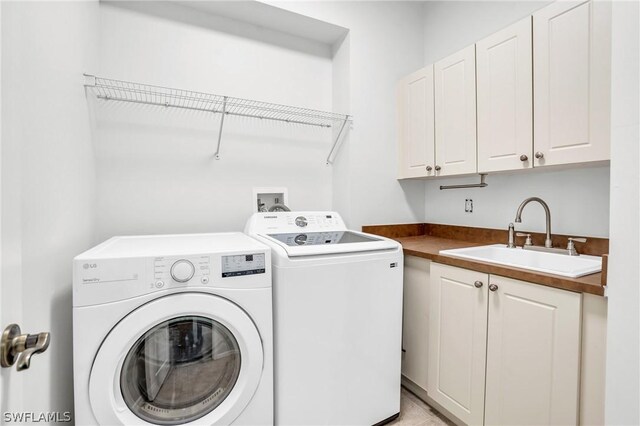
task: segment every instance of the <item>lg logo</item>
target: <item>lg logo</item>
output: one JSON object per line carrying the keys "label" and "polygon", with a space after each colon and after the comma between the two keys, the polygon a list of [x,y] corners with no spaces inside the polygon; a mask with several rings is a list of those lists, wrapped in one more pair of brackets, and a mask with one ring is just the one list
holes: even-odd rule
{"label": "lg logo", "polygon": [[97,268],[97,264],[91,264],[85,263],[83,266],[83,267],[85,270],[89,269],[93,269]]}

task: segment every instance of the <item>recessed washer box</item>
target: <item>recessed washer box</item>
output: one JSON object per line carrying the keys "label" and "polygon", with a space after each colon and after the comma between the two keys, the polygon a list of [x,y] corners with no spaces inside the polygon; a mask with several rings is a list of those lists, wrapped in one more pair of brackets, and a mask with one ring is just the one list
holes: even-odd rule
{"label": "recessed washer box", "polygon": [[275,205],[283,205],[288,206],[288,191],[286,187],[260,187],[256,188],[253,188],[253,212],[261,212],[270,211],[269,209]]}

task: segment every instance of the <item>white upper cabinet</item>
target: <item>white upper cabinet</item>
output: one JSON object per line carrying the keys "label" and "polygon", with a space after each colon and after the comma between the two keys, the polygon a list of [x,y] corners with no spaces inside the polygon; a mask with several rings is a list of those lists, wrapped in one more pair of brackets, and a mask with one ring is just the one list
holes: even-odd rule
{"label": "white upper cabinet", "polygon": [[532,35],[531,16],[520,21],[476,43],[477,82],[478,173],[531,168],[533,164],[532,147],[533,143],[532,88]]}
{"label": "white upper cabinet", "polygon": [[476,173],[477,169],[476,158],[476,84],[475,61],[475,44],[437,62],[434,67],[435,79],[435,123],[436,165],[434,169],[439,176]]}
{"label": "white upper cabinet", "polygon": [[402,80],[399,89],[399,178],[462,175],[524,169],[547,166],[607,161],[610,157],[610,109],[611,1],[557,1],[526,18]]}
{"label": "white upper cabinet", "polygon": [[520,424],[543,425],[578,425],[578,413],[580,378],[581,294],[491,275],[489,293],[485,421],[485,425],[513,425]]}
{"label": "white upper cabinet", "polygon": [[534,138],[535,166],[554,165],[609,160],[610,120],[610,47],[611,5],[606,1],[568,2],[558,1],[533,14],[534,73]]}
{"label": "white upper cabinet", "polygon": [[434,155],[434,94],[433,65],[430,65],[406,77],[399,83],[398,92],[398,99],[399,153],[399,178],[407,178],[433,176],[433,171],[435,160]]}

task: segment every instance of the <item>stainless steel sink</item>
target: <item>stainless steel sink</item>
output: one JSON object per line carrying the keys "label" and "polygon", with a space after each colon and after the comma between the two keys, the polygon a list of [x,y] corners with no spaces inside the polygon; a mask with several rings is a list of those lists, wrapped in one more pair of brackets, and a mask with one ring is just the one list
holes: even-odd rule
{"label": "stainless steel sink", "polygon": [[588,255],[572,256],[560,254],[527,250],[520,248],[508,248],[503,244],[473,247],[459,249],[441,250],[439,254],[459,258],[480,261],[552,274],[574,278],[600,272],[602,268],[602,257]]}

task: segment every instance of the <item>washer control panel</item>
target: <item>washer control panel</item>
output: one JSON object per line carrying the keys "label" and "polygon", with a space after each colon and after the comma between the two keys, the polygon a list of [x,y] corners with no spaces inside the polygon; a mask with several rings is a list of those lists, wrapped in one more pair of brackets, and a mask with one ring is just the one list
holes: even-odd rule
{"label": "washer control panel", "polygon": [[347,229],[339,214],[335,212],[299,211],[301,212],[280,212],[258,213],[254,214],[250,219],[246,229],[249,234],[293,233],[298,232],[323,232],[346,231]]}
{"label": "washer control panel", "polygon": [[290,226],[294,224],[300,228],[308,228],[306,227],[317,229],[334,228],[340,225],[340,220],[335,213],[328,212],[326,213],[315,213],[293,216],[295,215],[288,215],[286,224]]}

